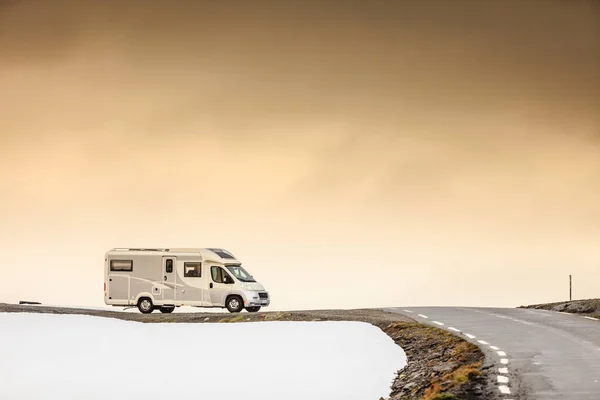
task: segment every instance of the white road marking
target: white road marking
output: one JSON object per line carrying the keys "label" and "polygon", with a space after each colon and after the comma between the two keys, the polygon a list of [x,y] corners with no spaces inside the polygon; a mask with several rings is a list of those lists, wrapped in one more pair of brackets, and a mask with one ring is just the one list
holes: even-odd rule
{"label": "white road marking", "polygon": [[407,310],[403,310],[404,312],[413,313],[413,311]]}
{"label": "white road marking", "polygon": [[492,313],[491,315],[493,315],[499,318],[506,319],[521,323],[528,325],[535,325],[535,323],[530,322],[518,319],[513,318],[511,317]]}
{"label": "white road marking", "polygon": [[501,392],[501,393],[505,394],[509,394],[511,393],[509,388],[507,387],[509,386],[501,385],[500,384],[499,389]]}
{"label": "white road marking", "polygon": [[584,318],[592,320],[594,320],[598,321],[600,319],[596,318],[587,316],[584,316]]}
{"label": "white road marking", "polygon": [[[491,349],[495,350],[499,356],[506,356],[506,352],[498,350],[500,347],[494,346],[483,340],[478,340],[478,342],[485,345],[489,345]],[[497,382],[505,384],[509,382],[509,377],[502,375],[497,375]],[[506,385],[499,385],[499,390],[504,394],[510,394],[510,388]],[[499,373],[504,374],[508,374],[508,368],[504,367],[498,368]],[[503,358],[499,361],[503,364],[508,364],[508,358]],[[437,321],[431,321],[435,324],[440,326],[444,326],[445,324],[441,322]],[[475,339],[477,337],[468,333],[463,333],[471,339]],[[456,332],[460,332],[460,330],[456,328],[452,327],[448,327],[448,329]],[[420,318],[428,319],[429,317],[425,315],[421,314],[417,314]],[[527,323],[526,321],[522,321],[511,318],[503,317],[507,319],[512,319],[513,321]],[[412,311],[408,310],[403,310],[406,312],[412,313]],[[589,317],[589,319],[594,319],[596,318]]]}

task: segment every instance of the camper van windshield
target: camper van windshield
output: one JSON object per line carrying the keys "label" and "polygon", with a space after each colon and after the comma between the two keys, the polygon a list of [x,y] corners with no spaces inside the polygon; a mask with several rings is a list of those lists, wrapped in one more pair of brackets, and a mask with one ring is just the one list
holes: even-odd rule
{"label": "camper van windshield", "polygon": [[243,282],[256,282],[254,278],[240,265],[228,265],[227,268],[236,278]]}

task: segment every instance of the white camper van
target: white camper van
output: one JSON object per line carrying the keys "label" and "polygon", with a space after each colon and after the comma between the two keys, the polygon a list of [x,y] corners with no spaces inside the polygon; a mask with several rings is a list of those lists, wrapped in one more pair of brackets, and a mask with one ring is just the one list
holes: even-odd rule
{"label": "white camper van", "polygon": [[156,248],[150,249],[128,248],[114,248],[105,253],[104,290],[104,304],[115,306],[137,306],[141,313],[152,313],[156,308],[165,313],[171,313],[176,307],[185,306],[217,308],[226,308],[233,313],[241,312],[244,308],[250,312],[256,312],[270,304],[269,293],[242,266],[240,262],[227,250],[215,248]]}

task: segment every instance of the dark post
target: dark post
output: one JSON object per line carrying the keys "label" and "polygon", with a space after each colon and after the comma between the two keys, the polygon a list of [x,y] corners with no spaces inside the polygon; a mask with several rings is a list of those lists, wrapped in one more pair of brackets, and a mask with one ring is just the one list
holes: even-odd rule
{"label": "dark post", "polygon": [[569,275],[569,287],[570,285],[569,292],[569,298],[570,300],[568,301],[572,301],[572,277],[573,276]]}

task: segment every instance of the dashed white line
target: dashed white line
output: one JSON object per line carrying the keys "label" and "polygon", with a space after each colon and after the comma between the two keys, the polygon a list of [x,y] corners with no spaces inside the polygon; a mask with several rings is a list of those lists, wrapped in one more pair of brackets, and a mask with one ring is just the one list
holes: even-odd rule
{"label": "dashed white line", "polygon": [[[483,340],[478,340],[478,342],[482,344],[487,345],[492,349],[496,351],[499,356],[503,357],[507,356],[505,352],[498,349],[500,347],[494,346]],[[511,394],[510,388],[506,385],[499,385],[498,388],[502,394]],[[508,384],[509,381],[509,377],[502,375],[498,375],[497,378],[498,383]],[[498,368],[499,373],[504,374],[508,374],[508,368],[504,367]],[[499,363],[506,365],[510,361],[506,358],[502,358]],[[468,333],[464,333],[464,335],[471,339],[475,339],[476,336]],[[431,321],[435,324],[440,326],[444,326],[444,323],[437,321]],[[453,327],[448,327],[448,329],[457,332],[462,332],[458,329]],[[429,317],[425,315],[421,314],[417,314],[420,318],[428,319]],[[408,310],[403,310],[406,312],[412,313],[412,311]],[[590,317],[585,317],[587,318],[597,320],[596,318]]]}
{"label": "dashed white line", "polygon": [[584,318],[592,320],[594,320],[598,321],[600,319],[596,318],[587,316],[584,316]]}
{"label": "dashed white line", "polygon": [[505,385],[501,385],[500,384],[499,389],[502,392],[500,393],[506,394],[510,394],[511,392],[509,388],[507,388],[509,387]]}
{"label": "dashed white line", "polygon": [[404,312],[413,313],[415,312],[408,310],[403,310]]}

